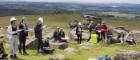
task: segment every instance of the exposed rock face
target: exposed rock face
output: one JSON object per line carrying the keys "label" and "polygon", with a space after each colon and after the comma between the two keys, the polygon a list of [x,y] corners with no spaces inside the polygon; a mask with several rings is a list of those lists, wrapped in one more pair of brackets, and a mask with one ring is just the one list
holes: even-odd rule
{"label": "exposed rock face", "polygon": [[71,20],[69,23],[70,29],[72,29],[76,27],[78,23],[78,21],[76,20]]}
{"label": "exposed rock face", "polygon": [[[69,34],[70,38],[73,39],[77,39],[76,32],[76,28],[75,28],[71,30]],[[83,32],[82,35],[82,39],[86,39],[85,40],[89,39],[90,34],[86,32]]]}
{"label": "exposed rock face", "polygon": [[30,38],[26,40],[26,47],[32,49],[37,49],[38,42],[36,42],[38,41],[33,38]]}
{"label": "exposed rock face", "polygon": [[61,54],[57,54],[59,55],[56,55],[56,59],[57,58],[60,60],[64,60],[65,58],[65,56]]}
{"label": "exposed rock face", "polygon": [[53,57],[49,58],[49,60],[64,60],[65,59],[65,55],[61,54],[57,54]]}
{"label": "exposed rock face", "polygon": [[87,42],[81,44],[78,46],[82,49],[83,49],[87,50],[92,48],[93,47],[93,43]]}
{"label": "exposed rock face", "polygon": [[75,48],[69,47],[71,48],[66,48],[64,51],[67,53],[74,53],[76,51]]}
{"label": "exposed rock face", "polygon": [[128,51],[126,52],[121,52],[117,53],[117,54],[114,59],[115,60],[140,60],[140,52],[132,51]]}

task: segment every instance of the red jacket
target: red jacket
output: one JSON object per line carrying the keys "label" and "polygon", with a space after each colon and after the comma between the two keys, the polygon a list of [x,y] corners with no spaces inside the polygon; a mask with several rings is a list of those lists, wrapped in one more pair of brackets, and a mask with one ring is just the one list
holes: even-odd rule
{"label": "red jacket", "polygon": [[109,29],[108,28],[106,25],[102,25],[101,27],[101,31],[104,32],[105,32]]}

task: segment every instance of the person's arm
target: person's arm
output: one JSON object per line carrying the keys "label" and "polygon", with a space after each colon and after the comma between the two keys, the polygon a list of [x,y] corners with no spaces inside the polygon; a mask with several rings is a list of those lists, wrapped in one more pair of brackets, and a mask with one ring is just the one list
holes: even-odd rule
{"label": "person's arm", "polygon": [[26,30],[28,30],[29,29],[27,24],[25,24]]}

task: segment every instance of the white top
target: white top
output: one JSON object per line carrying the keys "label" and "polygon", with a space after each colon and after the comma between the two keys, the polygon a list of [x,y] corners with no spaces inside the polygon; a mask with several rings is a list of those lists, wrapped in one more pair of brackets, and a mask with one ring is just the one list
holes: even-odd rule
{"label": "white top", "polygon": [[10,40],[12,38],[13,34],[17,33],[22,30],[12,31],[12,27],[13,26],[9,25],[7,30],[8,34],[7,38],[8,37]]}

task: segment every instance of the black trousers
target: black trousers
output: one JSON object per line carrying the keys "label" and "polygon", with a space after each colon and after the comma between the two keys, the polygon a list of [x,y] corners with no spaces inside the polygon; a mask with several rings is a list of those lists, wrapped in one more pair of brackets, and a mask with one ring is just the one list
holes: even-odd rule
{"label": "black trousers", "polygon": [[38,42],[38,52],[40,49],[43,50],[43,43],[42,38],[37,38]]}
{"label": "black trousers", "polygon": [[97,40],[98,44],[102,39],[101,38],[101,36],[99,32],[96,32],[97,36],[98,35]]}
{"label": "black trousers", "polygon": [[105,37],[106,33],[107,32],[101,32],[101,39],[104,40],[105,40],[106,36]]}
{"label": "black trousers", "polygon": [[81,44],[82,39],[82,35],[77,35],[77,43],[80,44]]}
{"label": "black trousers", "polygon": [[26,36],[19,36],[19,51],[20,53],[22,49],[23,53],[26,53],[26,45],[25,47],[26,43]]}

